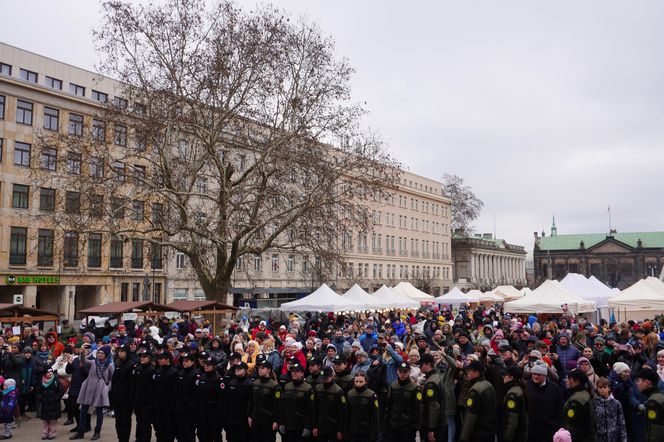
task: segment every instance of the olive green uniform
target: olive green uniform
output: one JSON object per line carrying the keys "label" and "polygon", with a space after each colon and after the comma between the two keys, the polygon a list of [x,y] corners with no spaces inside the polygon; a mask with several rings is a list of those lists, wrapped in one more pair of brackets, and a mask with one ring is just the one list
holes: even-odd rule
{"label": "olive green uniform", "polygon": [[482,376],[474,381],[471,387],[468,398],[466,402],[466,413],[464,418],[462,430],[460,438],[460,442],[482,442],[486,441],[493,442],[495,437],[496,429],[496,406],[495,391],[492,385]]}
{"label": "olive green uniform", "polygon": [[318,429],[318,441],[331,440],[336,440],[337,433],[343,433],[346,415],[346,406],[347,402],[344,391],[336,383],[325,384],[321,382],[314,388],[316,416],[315,414],[314,428]]}
{"label": "olive green uniform", "polygon": [[270,378],[266,379],[260,378],[252,383],[252,389],[247,408],[247,415],[252,418],[252,438],[255,442],[274,441],[276,437],[276,431],[272,431],[272,425],[279,422],[281,415],[282,390],[277,382]]}
{"label": "olive green uniform", "polygon": [[506,442],[523,442],[527,441],[528,433],[528,417],[523,389],[520,386],[517,381],[513,381],[506,385],[508,389],[503,404],[503,440]]}
{"label": "olive green uniform", "polygon": [[420,425],[420,415],[423,395],[419,390],[417,385],[408,378],[406,381],[397,380],[390,385],[387,395],[385,414],[385,420],[387,428],[386,435],[386,440],[391,441],[414,441],[416,432]]}
{"label": "olive green uniform", "polygon": [[649,397],[646,403],[646,426],[645,430],[646,436],[646,442],[664,441],[664,395],[655,387],[643,392]]}
{"label": "olive green uniform", "polygon": [[378,400],[376,394],[371,390],[366,387],[360,390],[356,388],[351,389],[347,394],[347,413],[345,421],[345,429],[344,434],[347,439],[351,441],[365,441],[374,442],[377,440],[378,420]]}
{"label": "olive green uniform", "polygon": [[315,375],[311,374],[306,378],[306,382],[310,385],[315,389],[317,385],[318,385],[323,382],[322,381],[321,374],[319,373]]}
{"label": "olive green uniform", "polygon": [[354,378],[348,371],[344,371],[343,374],[337,374],[335,378],[335,384],[339,385],[346,394],[353,388],[354,384]]}
{"label": "olive green uniform", "polygon": [[564,405],[563,416],[563,427],[569,431],[574,441],[594,442],[596,440],[595,429],[595,421],[596,421],[593,401],[590,393],[581,387],[571,389],[571,395]]}
{"label": "olive green uniform", "polygon": [[287,384],[284,389],[282,407],[281,405],[282,415],[279,423],[285,427],[288,440],[298,435],[302,435],[303,430],[311,431],[313,428],[314,412],[315,408],[313,388],[303,380],[298,382],[292,381]]}
{"label": "olive green uniform", "polygon": [[422,414],[421,425],[423,434],[432,431],[437,433],[435,438],[439,439],[443,437],[447,440],[447,432],[443,431],[447,424],[446,411],[446,395],[443,376],[436,368],[425,374],[426,378],[422,390]]}

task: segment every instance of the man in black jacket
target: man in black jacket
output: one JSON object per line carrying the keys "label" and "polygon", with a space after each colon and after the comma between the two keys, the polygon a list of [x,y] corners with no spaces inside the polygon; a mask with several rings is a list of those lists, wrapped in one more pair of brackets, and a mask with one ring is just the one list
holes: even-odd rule
{"label": "man in black jacket", "polygon": [[110,402],[114,411],[116,434],[119,442],[128,442],[130,436],[132,424],[132,411],[131,404],[134,387],[134,380],[133,373],[134,365],[129,358],[129,349],[127,344],[117,347],[117,353],[109,397]]}
{"label": "man in black jacket", "polygon": [[[202,362],[203,370],[197,382],[196,391],[198,434],[199,442],[220,442],[222,429],[221,420],[219,418],[221,414],[221,405],[222,381],[216,370],[216,360],[209,356]],[[235,407],[236,403],[230,406]]]}
{"label": "man in black jacket", "polygon": [[132,407],[136,415],[136,442],[149,442],[152,436],[153,410],[153,405],[155,389],[155,368],[152,363],[151,353],[146,348],[138,353],[139,363],[135,366],[133,371],[134,379],[134,390],[132,403]]}
{"label": "man in black jacket", "polygon": [[527,385],[529,431],[528,438],[528,442],[551,442],[555,433],[562,425],[562,410],[564,402],[562,391],[556,383],[550,382],[547,378],[548,373],[546,363],[541,361],[535,363],[531,371],[532,376]]}
{"label": "man in black jacket", "polygon": [[251,440],[251,431],[248,425],[247,416],[246,412],[252,389],[252,382],[247,375],[248,365],[241,361],[235,368],[235,375],[230,381],[221,383],[222,393],[222,403],[225,404],[223,416],[224,426],[226,430],[226,434],[228,442],[241,442]]}
{"label": "man in black jacket", "polygon": [[[79,414],[77,400],[83,382],[87,379],[89,370],[80,360],[81,350],[81,346],[77,345],[74,350],[74,355],[70,356],[67,366],[65,368],[66,373],[71,374],[71,379],[68,391],[68,399],[66,400],[67,414],[72,413],[76,422],[76,426],[69,431],[77,433],[79,424]],[[92,428],[87,428],[84,432],[90,431]]]}
{"label": "man in black jacket", "polygon": [[175,386],[177,378],[177,371],[172,365],[172,355],[168,352],[164,352],[158,355],[158,361],[159,367],[154,375],[155,383],[154,406],[155,428],[156,435],[159,442],[170,442],[174,441],[177,430],[176,419],[173,410],[173,403],[175,396]]}
{"label": "man in black jacket", "polygon": [[178,442],[194,442],[195,438],[197,422],[196,417],[195,389],[200,377],[200,373],[196,366],[196,355],[192,353],[186,353],[181,358],[182,369],[177,374],[175,389],[175,396],[173,406],[177,423],[177,436]]}

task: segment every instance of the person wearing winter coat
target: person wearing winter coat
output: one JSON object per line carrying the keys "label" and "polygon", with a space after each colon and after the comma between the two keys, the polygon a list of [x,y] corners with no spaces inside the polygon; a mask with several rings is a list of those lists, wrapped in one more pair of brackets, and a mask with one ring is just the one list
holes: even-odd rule
{"label": "person wearing winter coat", "polygon": [[53,360],[62,354],[64,348],[64,344],[58,341],[57,333],[50,331],[45,334],[45,337],[49,352],[51,353],[51,359]]}
{"label": "person wearing winter coat", "polygon": [[0,439],[7,439],[12,438],[12,431],[14,420],[15,409],[17,405],[17,400],[16,381],[13,379],[9,378],[4,380],[2,387],[2,398],[0,401],[0,421],[4,426],[4,431],[0,435]]}
{"label": "person wearing winter coat", "polygon": [[83,350],[81,358],[81,363],[89,368],[89,374],[87,378],[83,383],[78,397],[77,403],[81,405],[78,430],[70,439],[82,439],[89,426],[89,422],[88,409],[93,406],[96,410],[96,425],[91,440],[98,440],[103,422],[103,408],[110,406],[109,395],[109,390],[114,370],[109,347],[105,345],[97,350],[96,358],[89,357],[89,348]]}
{"label": "person wearing winter coat", "polygon": [[569,337],[564,333],[558,336],[558,344],[556,348],[556,354],[563,370],[559,374],[560,378],[564,380],[567,376],[567,373],[576,367],[578,358],[582,355],[576,347],[569,345]]}
{"label": "person wearing winter coat", "polygon": [[[81,347],[78,343],[73,354],[68,356],[67,364],[65,370],[67,374],[71,375],[69,388],[67,394],[67,398],[65,401],[65,406],[68,417],[73,418],[77,424],[76,428],[78,428],[80,415],[77,402],[78,396],[82,385],[88,375],[89,371],[87,367],[81,361]],[[68,425],[72,423],[68,421],[64,423]]]}
{"label": "person wearing winter coat", "polygon": [[613,366],[613,368],[609,375],[609,380],[614,397],[620,402],[625,418],[627,431],[629,440],[634,440],[638,434],[642,434],[644,430],[645,422],[642,418],[645,407],[636,397],[635,388],[634,384],[631,378],[631,372],[629,367],[626,363],[620,362],[616,362]]}
{"label": "person wearing winter coat", "polygon": [[368,356],[366,352],[360,349],[355,355],[357,359],[357,363],[353,367],[351,370],[351,375],[354,377],[356,373],[360,372],[367,373],[370,367],[370,362]]}
{"label": "person wearing winter coat", "polygon": [[55,439],[57,435],[57,421],[61,416],[61,406],[60,402],[64,392],[60,383],[52,368],[48,368],[37,385],[36,394],[37,400],[39,404],[40,414],[43,423],[42,434],[42,440]]}
{"label": "person wearing winter coat", "polygon": [[596,442],[627,442],[627,432],[622,407],[619,401],[615,399],[611,393],[610,384],[607,378],[601,377],[597,380],[594,402],[596,417]]}

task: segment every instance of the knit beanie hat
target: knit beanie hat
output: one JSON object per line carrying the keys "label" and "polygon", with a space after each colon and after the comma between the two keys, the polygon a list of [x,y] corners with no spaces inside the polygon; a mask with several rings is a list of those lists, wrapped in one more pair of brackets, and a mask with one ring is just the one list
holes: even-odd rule
{"label": "knit beanie hat", "polygon": [[534,364],[531,370],[532,373],[535,374],[546,376],[548,375],[548,371],[546,363],[539,361],[535,363]]}
{"label": "knit beanie hat", "polygon": [[4,384],[8,387],[14,387],[16,386],[16,382],[14,379],[8,378],[9,379],[5,379]]}
{"label": "knit beanie hat", "polygon": [[409,353],[409,357],[416,356],[419,358],[420,356],[420,354],[418,350],[413,348],[414,349],[411,349]]}
{"label": "knit beanie hat", "polygon": [[613,371],[618,375],[619,375],[625,371],[626,371],[630,370],[629,366],[626,363],[622,362],[615,362],[613,366]]}
{"label": "knit beanie hat", "polygon": [[563,428],[561,428],[555,433],[553,438],[553,442],[572,442],[572,438],[570,432]]}

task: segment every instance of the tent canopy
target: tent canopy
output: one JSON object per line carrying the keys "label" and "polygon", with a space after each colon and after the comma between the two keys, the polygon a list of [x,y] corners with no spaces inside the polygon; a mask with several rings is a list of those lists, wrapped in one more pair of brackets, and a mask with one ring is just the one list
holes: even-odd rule
{"label": "tent canopy", "polygon": [[[592,282],[581,274],[568,273],[560,282],[563,286],[573,293],[582,298],[595,301],[598,307],[607,307],[607,302],[608,298],[613,296],[616,294],[611,293],[609,288],[605,286],[598,279],[596,284]],[[604,288],[599,287],[600,283]]]}
{"label": "tent canopy", "polygon": [[495,288],[492,292],[502,297],[505,301],[509,301],[523,297],[523,294],[519,290],[514,287],[510,285],[503,286],[499,286]]}
{"label": "tent canopy", "polygon": [[356,310],[362,307],[350,299],[345,298],[334,292],[328,285],[324,284],[310,294],[300,299],[282,304],[280,308],[287,311],[313,311],[330,312],[352,310]]}
{"label": "tent canopy", "polygon": [[169,311],[169,309],[163,305],[152,303],[154,302],[110,302],[105,304],[100,305],[81,310],[78,312],[89,316],[90,315],[115,315],[138,311],[142,312],[155,311]]}
{"label": "tent canopy", "polygon": [[390,308],[390,303],[384,302],[369,294],[357,284],[355,284],[341,296],[344,298],[349,300],[354,303],[359,305],[358,309],[365,310],[373,310]]}
{"label": "tent canopy", "polygon": [[409,282],[402,281],[393,288],[394,291],[403,296],[423,302],[433,302],[434,297],[418,289]]}
{"label": "tent canopy", "polygon": [[0,322],[32,321],[58,321],[59,317],[58,315],[48,311],[26,307],[22,304],[0,303]]}
{"label": "tent canopy", "polygon": [[656,278],[650,277],[640,280],[624,290],[619,294],[609,298],[608,303],[610,307],[616,307],[628,311],[638,311],[649,310],[653,311],[664,310],[664,284]]}
{"label": "tent canopy", "polygon": [[420,303],[412,299],[402,296],[390,288],[383,284],[378,290],[370,295],[389,307],[385,308],[404,309],[415,309],[420,307]]}
{"label": "tent canopy", "polygon": [[[497,294],[491,291],[488,291],[483,293],[478,290],[470,290],[467,295],[477,296],[481,302],[504,302],[504,298]],[[480,293],[474,293],[478,291]]]}
{"label": "tent canopy", "polygon": [[189,300],[178,300],[165,305],[170,311],[185,312],[191,312],[203,310],[216,310],[220,311],[227,310],[238,310],[238,308],[236,307],[210,300],[201,301]]}
{"label": "tent canopy", "polygon": [[596,311],[596,305],[594,301],[587,301],[579,297],[568,290],[557,281],[553,280],[546,280],[530,294],[517,300],[505,303],[504,308],[505,312],[516,313],[553,313],[551,314],[563,313],[562,305],[566,304],[571,312],[575,314]]}
{"label": "tent canopy", "polygon": [[453,287],[449,292],[445,294],[435,298],[434,301],[439,304],[447,304],[452,305],[465,304],[473,302],[480,302],[479,298],[470,296],[464,293],[457,287]]}

